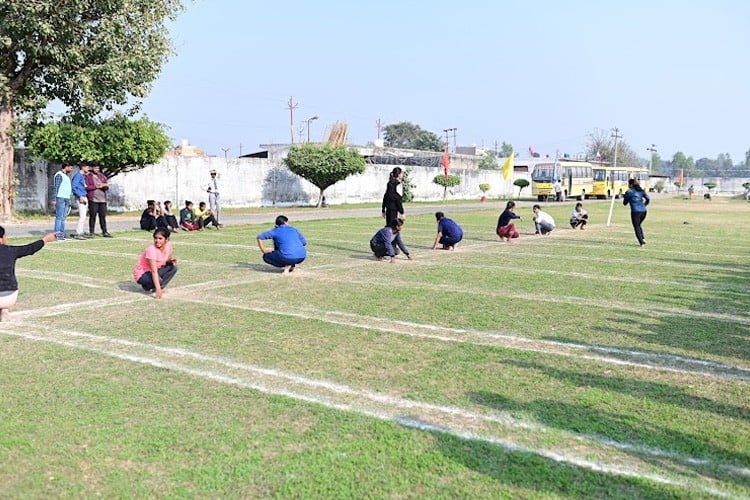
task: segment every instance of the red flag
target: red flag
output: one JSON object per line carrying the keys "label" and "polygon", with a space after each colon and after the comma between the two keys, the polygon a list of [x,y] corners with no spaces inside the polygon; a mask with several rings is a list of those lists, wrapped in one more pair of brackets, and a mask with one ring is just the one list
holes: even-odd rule
{"label": "red flag", "polygon": [[446,146],[440,162],[440,165],[443,167],[444,171],[444,175],[447,180],[448,175],[449,161],[448,147]]}

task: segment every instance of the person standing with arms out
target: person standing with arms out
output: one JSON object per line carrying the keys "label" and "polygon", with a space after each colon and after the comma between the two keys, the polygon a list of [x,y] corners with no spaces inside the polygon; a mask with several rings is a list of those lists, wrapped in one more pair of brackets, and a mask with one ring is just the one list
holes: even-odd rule
{"label": "person standing with arms out", "polygon": [[509,243],[512,238],[518,238],[519,234],[516,229],[514,224],[510,222],[514,219],[521,219],[521,217],[514,212],[515,202],[513,201],[508,201],[505,210],[500,214],[497,225],[496,233],[503,242],[505,238]]}
{"label": "person standing with arms out", "polygon": [[[302,263],[306,257],[306,248],[307,242],[304,236],[295,228],[288,225],[288,218],[280,214],[275,221],[275,227],[271,230],[262,233],[257,236],[257,243],[262,255],[263,261],[278,268],[284,268],[284,274],[294,271],[296,265]],[[274,244],[274,250],[267,249],[262,241],[272,239]]]}
{"label": "person standing with arms out", "polygon": [[456,245],[462,240],[463,236],[462,228],[455,222],[451,219],[446,217],[443,212],[436,212],[435,216],[438,223],[437,234],[432,249],[436,249],[438,243],[442,245],[442,249],[447,250],[454,250]]}
{"label": "person standing with arms out", "polygon": [[97,214],[99,218],[99,222],[103,237],[113,237],[107,230],[106,214],[107,210],[107,192],[109,188],[106,176],[100,172],[100,166],[94,165],[91,172],[86,175],[86,187],[89,205],[89,231],[92,236],[94,234],[94,230]]}
{"label": "person standing with arms out", "polygon": [[573,230],[579,227],[583,230],[588,220],[588,213],[583,207],[581,202],[577,202],[571,214],[570,219],[570,224]]}
{"label": "person standing with arms out", "polygon": [[221,211],[220,192],[218,187],[217,174],[216,170],[211,169],[210,172],[211,179],[206,188],[208,195],[210,209],[216,219],[218,228],[221,224],[218,224],[221,219]]}
{"label": "person standing with arms out", "polygon": [[73,177],[72,182],[72,192],[77,201],[78,210],[79,216],[76,228],[76,234],[73,239],[80,240],[86,240],[85,223],[88,212],[88,204],[87,193],[85,183],[85,177],[88,172],[88,165],[80,164],[78,170]]}
{"label": "person standing with arms out", "polygon": [[53,197],[51,204],[55,209],[55,215],[54,230],[57,241],[65,241],[67,238],[65,231],[65,222],[70,206],[70,199],[72,192],[72,184],[69,175],[73,168],[72,164],[66,162],[54,176],[53,181]]}
{"label": "person standing with arms out", "polygon": [[628,184],[629,190],[624,194],[623,201],[624,206],[630,205],[631,213],[631,221],[639,244],[642,248],[646,243],[642,227],[642,224],[647,215],[647,207],[650,202],[650,197],[643,189],[635,179],[629,179]]}
{"label": "person standing with arms out", "polygon": [[163,290],[177,273],[177,260],[173,255],[173,248],[169,240],[171,232],[165,228],[157,228],[153,234],[153,243],[144,250],[136,263],[134,270],[134,280],[147,292],[153,292],[156,299],[161,299],[163,295]]}
{"label": "person standing with arms out", "polygon": [[41,239],[29,244],[9,247],[4,227],[0,226],[0,321],[9,321],[10,317],[9,312],[9,308],[16,304],[18,296],[18,285],[15,273],[15,265],[17,259],[27,256],[32,255],[42,249],[45,245],[57,239],[55,233],[49,233]]}
{"label": "person standing with arms out", "polygon": [[402,201],[403,197],[399,190],[399,186],[402,182],[404,177],[404,171],[399,167],[395,167],[390,174],[389,181],[383,198],[381,214],[386,220],[386,225],[390,225],[391,221],[400,218],[405,218],[403,205]]}

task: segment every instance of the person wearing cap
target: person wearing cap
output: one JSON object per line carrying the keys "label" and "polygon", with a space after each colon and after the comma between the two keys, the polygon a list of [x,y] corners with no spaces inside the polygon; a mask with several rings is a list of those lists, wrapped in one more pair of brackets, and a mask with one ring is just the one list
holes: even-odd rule
{"label": "person wearing cap", "polygon": [[82,240],[86,239],[85,224],[88,213],[88,204],[87,193],[85,183],[85,177],[87,174],[89,169],[88,165],[82,164],[78,166],[78,172],[75,173],[72,180],[72,191],[77,203],[79,216],[76,228],[76,234],[73,239]]}
{"label": "person wearing cap", "polygon": [[[275,221],[275,227],[271,230],[262,233],[257,236],[257,242],[263,258],[264,262],[279,268],[284,268],[284,274],[294,271],[296,265],[304,261],[306,257],[306,248],[307,242],[304,236],[295,228],[287,224],[288,218],[280,214]],[[274,246],[273,250],[266,248],[263,241],[273,239]]]}
{"label": "person wearing cap", "polygon": [[209,207],[218,223],[220,220],[221,214],[220,193],[218,185],[216,170],[211,169],[210,172],[211,181],[204,187],[208,194],[209,203]]}
{"label": "person wearing cap", "polygon": [[8,245],[7,238],[4,227],[0,226],[0,321],[8,321],[10,318],[8,309],[16,304],[18,296],[18,285],[15,273],[15,265],[17,259],[27,256],[32,255],[42,249],[45,245],[57,239],[56,233],[49,233],[42,238],[34,242],[25,245],[11,246]]}
{"label": "person wearing cap", "polygon": [[53,198],[50,203],[55,209],[55,216],[54,229],[57,241],[65,241],[67,237],[65,231],[65,220],[68,214],[70,206],[70,198],[72,193],[71,180],[69,175],[73,168],[72,164],[66,162],[54,176],[53,181]]}

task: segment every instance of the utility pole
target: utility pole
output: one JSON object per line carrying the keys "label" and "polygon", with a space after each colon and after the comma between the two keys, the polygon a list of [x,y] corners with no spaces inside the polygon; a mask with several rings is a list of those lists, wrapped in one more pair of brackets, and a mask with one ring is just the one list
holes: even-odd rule
{"label": "utility pole", "polygon": [[645,149],[650,152],[649,163],[649,170],[648,168],[649,178],[652,174],[652,169],[653,157],[656,152],[657,152],[656,145],[651,143],[651,147]]}
{"label": "utility pole", "polygon": [[377,138],[379,141],[381,138],[381,130],[382,126],[381,119],[380,117],[376,120]]}
{"label": "utility pole", "polygon": [[290,97],[288,103],[288,107],[290,114],[290,127],[291,143],[294,144],[294,127],[293,129],[294,122],[293,118],[294,110],[298,107],[298,103],[294,103],[293,101],[293,97]]}
{"label": "utility pole", "polygon": [[[613,169],[616,170],[617,162],[617,141],[623,137],[619,133],[619,129],[616,127],[612,129],[612,135],[610,136],[614,138],[614,152]],[[606,226],[610,226],[616,194],[614,191],[611,194],[611,204]]]}
{"label": "utility pole", "polygon": [[221,148],[224,153],[225,159],[225,163],[229,164],[228,163],[228,159],[227,154],[230,149],[231,148]]}
{"label": "utility pole", "polygon": [[242,155],[242,143],[240,143],[239,146],[239,157],[243,156]]}
{"label": "utility pole", "polygon": [[450,139],[450,132],[453,132],[454,142],[454,152],[455,154],[456,144],[456,134],[457,128],[453,127],[455,128],[451,128],[443,129],[446,135],[446,147],[449,147]]}

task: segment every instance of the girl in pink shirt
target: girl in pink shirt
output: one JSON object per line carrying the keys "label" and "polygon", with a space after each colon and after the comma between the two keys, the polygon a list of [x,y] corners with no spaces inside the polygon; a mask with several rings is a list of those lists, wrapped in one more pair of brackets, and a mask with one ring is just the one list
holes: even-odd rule
{"label": "girl in pink shirt", "polygon": [[176,260],[173,256],[173,252],[172,245],[169,241],[171,232],[164,228],[159,228],[154,231],[153,236],[154,243],[146,248],[140,256],[134,268],[134,278],[137,283],[141,285],[146,292],[154,292],[157,299],[162,298],[163,290],[175,275],[177,271]]}

